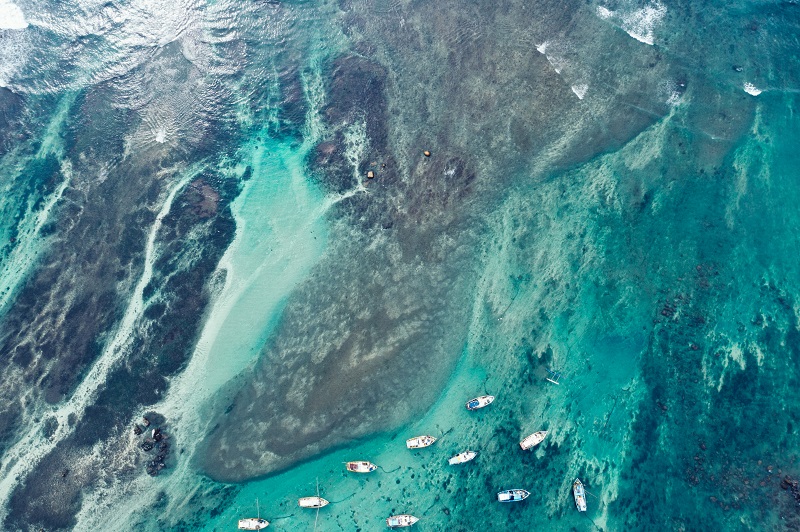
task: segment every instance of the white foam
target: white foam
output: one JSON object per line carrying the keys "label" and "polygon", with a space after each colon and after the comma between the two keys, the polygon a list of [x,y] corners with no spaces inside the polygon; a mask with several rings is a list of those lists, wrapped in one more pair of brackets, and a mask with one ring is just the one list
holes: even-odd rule
{"label": "white foam", "polygon": [[572,90],[577,97],[581,100],[584,98],[588,90],[588,84],[579,84],[571,87]]}
{"label": "white foam", "polygon": [[568,42],[558,41],[545,41],[535,47],[536,49],[545,56],[557,74],[561,74],[570,64],[566,58],[572,52],[570,44]]}
{"label": "white foam", "polygon": [[674,81],[676,80],[667,79],[659,83],[658,88],[658,98],[663,100],[668,106],[673,107],[678,105],[683,99],[683,95],[685,88],[685,83]]}
{"label": "white foam", "polygon": [[31,50],[35,45],[32,41],[31,32],[13,31],[6,31],[3,36],[0,48],[0,87],[8,87],[15,92],[19,92],[19,90],[14,84],[14,78],[16,74],[23,70]]}
{"label": "white foam", "polygon": [[758,88],[753,84],[749,82],[745,82],[743,86],[743,90],[747,93],[753,96],[757,96],[762,93],[762,90]]}
{"label": "white foam", "polygon": [[546,56],[549,62],[557,74],[561,74],[562,70],[569,64],[563,57],[550,55]]}
{"label": "white foam", "polygon": [[622,17],[622,21],[621,25],[622,29],[632,37],[643,43],[650,45],[654,45],[654,39],[653,34],[655,27],[666,14],[666,7],[657,2],[656,3],[634,11]]}
{"label": "white foam", "polygon": [[15,4],[9,0],[0,0],[0,29],[18,30],[27,28],[29,25],[21,9]]}
{"label": "white foam", "polygon": [[642,8],[631,10],[619,9],[614,11],[602,6],[598,6],[596,10],[597,16],[604,20],[616,19],[619,20],[620,27],[630,36],[643,43],[650,45],[654,45],[654,38],[653,33],[656,26],[666,14],[666,7],[657,1]]}
{"label": "white foam", "polygon": [[614,14],[614,12],[602,6],[598,6],[597,9],[597,15],[602,19],[607,19],[611,18]]}
{"label": "white foam", "polygon": [[354,184],[357,189],[364,189],[362,176],[360,174],[359,169],[369,146],[369,141],[366,129],[366,123],[362,121],[354,123],[347,127],[344,132],[345,148],[344,154],[345,158],[351,165],[353,174]]}

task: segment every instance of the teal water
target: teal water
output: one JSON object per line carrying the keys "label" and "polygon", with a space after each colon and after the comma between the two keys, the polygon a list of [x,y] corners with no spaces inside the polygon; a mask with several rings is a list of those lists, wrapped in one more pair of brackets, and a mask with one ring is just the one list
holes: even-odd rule
{"label": "teal water", "polygon": [[[800,277],[797,41],[800,13],[794,3],[578,2],[437,3],[369,0],[260,2],[218,1],[63,3],[18,0],[0,5],[0,359],[0,517],[6,530],[234,530],[238,519],[260,513],[274,530],[378,530],[391,514],[412,513],[420,530],[649,530],[796,530],[800,524],[794,490],[782,479],[797,478]],[[146,451],[132,429],[145,415],[164,431],[167,445]],[[578,476],[589,492],[587,513],[577,513],[569,489]],[[523,504],[498,504],[496,491],[521,487],[533,493]],[[317,493],[332,503],[318,512],[300,510],[295,499]],[[381,467],[370,475],[347,474],[342,462],[368,459]],[[410,452],[403,440],[425,433],[441,438],[430,448]],[[484,392],[498,397],[491,407],[468,413],[463,402]],[[538,429],[549,434],[534,451],[521,452],[518,441]],[[480,452],[472,463],[449,467],[447,458],[468,448]],[[548,367],[563,374],[558,385],[546,381]]]}

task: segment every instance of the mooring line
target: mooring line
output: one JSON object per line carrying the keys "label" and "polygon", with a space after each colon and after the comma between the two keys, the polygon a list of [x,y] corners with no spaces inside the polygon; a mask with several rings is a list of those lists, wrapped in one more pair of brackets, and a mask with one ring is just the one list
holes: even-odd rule
{"label": "mooring line", "polygon": [[341,500],[333,501],[329,501],[332,503],[340,503],[350,499],[351,498],[355,496],[355,492]]}

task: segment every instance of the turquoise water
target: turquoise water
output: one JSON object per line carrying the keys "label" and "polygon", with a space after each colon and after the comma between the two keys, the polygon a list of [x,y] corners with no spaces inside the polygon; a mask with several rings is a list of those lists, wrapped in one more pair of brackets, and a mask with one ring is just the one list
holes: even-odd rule
{"label": "turquoise water", "polygon": [[[260,513],[275,530],[378,530],[392,514],[416,514],[418,530],[647,530],[796,530],[800,524],[794,493],[781,479],[797,477],[800,214],[797,38],[800,14],[793,3],[572,2],[440,3],[368,0],[261,2],[54,2],[0,2],[0,358],[0,529],[17,530],[234,530],[238,519]],[[587,513],[577,513],[569,489],[578,476],[589,492]],[[495,492],[513,487],[532,492],[523,504],[499,505]],[[296,499],[317,493],[332,502],[318,512],[298,509]],[[368,459],[381,467],[369,475],[347,474],[343,462]],[[440,437],[432,447],[411,452],[403,440],[423,433]],[[538,429],[549,433],[534,451],[521,452],[518,441]],[[486,393],[498,398],[486,409],[468,413],[464,401]],[[450,467],[446,459],[468,448],[479,452],[474,462]],[[150,450],[141,448],[155,425],[167,436]],[[132,432],[144,415],[153,423],[142,436]],[[548,367],[562,373],[558,386],[546,380]]]}

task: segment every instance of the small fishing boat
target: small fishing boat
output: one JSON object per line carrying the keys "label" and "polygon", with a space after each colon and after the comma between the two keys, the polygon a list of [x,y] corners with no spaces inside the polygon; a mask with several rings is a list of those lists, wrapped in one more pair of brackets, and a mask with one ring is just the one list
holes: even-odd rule
{"label": "small fishing boat", "polygon": [[546,431],[538,431],[528,436],[521,441],[520,445],[523,450],[528,450],[542,442],[548,432]]}
{"label": "small fishing boat", "polygon": [[469,410],[476,410],[487,406],[494,401],[495,397],[490,395],[485,395],[472,399],[466,403],[466,408]]}
{"label": "small fishing boat", "polygon": [[378,466],[367,461],[352,461],[346,463],[346,469],[351,472],[362,473],[368,473],[376,470]]}
{"label": "small fishing boat", "polygon": [[511,489],[498,492],[497,497],[498,501],[503,502],[516,502],[521,501],[527,498],[530,494],[529,492],[523,489]]}
{"label": "small fishing boat", "polygon": [[258,500],[256,500],[257,504],[257,518],[252,518],[240,519],[238,522],[238,529],[241,530],[255,531],[264,529],[268,527],[269,523],[267,520],[260,518],[260,509],[258,505]]}
{"label": "small fishing boat", "polygon": [[450,465],[455,465],[471,461],[476,457],[478,453],[474,451],[467,450],[452,457],[448,460]]}
{"label": "small fishing boat", "polygon": [[321,497],[317,496],[313,496],[309,497],[304,497],[299,499],[298,503],[301,508],[319,509],[329,504],[329,501]]}
{"label": "small fishing boat", "polygon": [[572,489],[576,505],[579,512],[585,512],[587,509],[587,505],[585,492],[584,487],[581,481],[577,477],[573,483]]}
{"label": "small fishing boat", "polygon": [[406,441],[407,448],[412,449],[422,448],[427,447],[433,444],[437,439],[436,437],[425,435],[411,438]]}
{"label": "small fishing boat", "polygon": [[390,528],[400,528],[407,527],[411,526],[416,523],[420,519],[412,515],[404,514],[402,515],[392,516],[386,519],[387,525]]}

